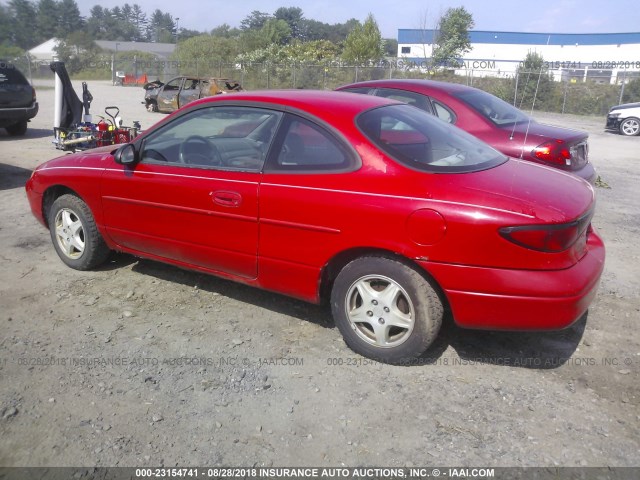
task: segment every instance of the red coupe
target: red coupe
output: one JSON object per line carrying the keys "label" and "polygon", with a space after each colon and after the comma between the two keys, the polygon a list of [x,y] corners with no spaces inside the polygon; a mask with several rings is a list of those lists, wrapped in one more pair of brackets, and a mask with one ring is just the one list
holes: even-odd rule
{"label": "red coupe", "polygon": [[533,163],[510,159],[465,132],[415,108],[386,98],[334,92],[292,91],[265,91],[207,98],[191,103],[121,148],[106,147],[56,158],[37,167],[26,186],[32,212],[49,230],[57,254],[70,267],[81,270],[94,268],[104,262],[112,249],[204,272],[317,303],[330,301],[335,321],[349,347],[365,356],[387,362],[400,363],[423,353],[437,336],[446,308],[459,325],[472,328],[517,330],[558,329],[572,324],[585,313],[595,294],[604,263],[604,245],[590,224],[595,206],[594,189],[581,178]]}
{"label": "red coupe", "polygon": [[336,90],[373,95],[399,100],[421,109],[472,134],[506,155],[543,164],[564,170],[579,176],[593,184],[596,178],[594,166],[588,161],[588,136],[587,132],[538,123],[520,110],[495,96],[481,90],[463,85],[444,82],[421,80],[378,80],[345,85]]}

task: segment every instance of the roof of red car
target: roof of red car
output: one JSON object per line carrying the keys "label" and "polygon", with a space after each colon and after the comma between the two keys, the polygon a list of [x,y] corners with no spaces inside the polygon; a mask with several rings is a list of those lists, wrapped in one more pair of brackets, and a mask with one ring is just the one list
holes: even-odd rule
{"label": "roof of red car", "polygon": [[204,98],[189,105],[191,106],[219,102],[257,102],[274,104],[299,109],[321,117],[331,117],[337,114],[354,116],[363,111],[376,107],[400,102],[384,98],[343,92],[312,90],[257,90]]}
{"label": "roof of red car", "polygon": [[478,90],[476,89],[465,85],[433,80],[415,79],[389,79],[385,80],[376,80],[359,82],[341,86],[337,90],[354,87],[377,87],[406,88],[410,87],[411,91],[415,88],[422,89],[435,89],[451,93],[472,90]]}

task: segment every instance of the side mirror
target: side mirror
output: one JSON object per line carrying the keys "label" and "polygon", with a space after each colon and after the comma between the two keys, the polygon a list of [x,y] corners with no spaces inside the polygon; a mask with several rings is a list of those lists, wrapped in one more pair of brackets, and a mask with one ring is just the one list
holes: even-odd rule
{"label": "side mirror", "polygon": [[138,155],[134,145],[132,144],[127,144],[120,146],[116,151],[114,155],[114,159],[116,163],[124,165],[130,165],[135,164],[138,160]]}

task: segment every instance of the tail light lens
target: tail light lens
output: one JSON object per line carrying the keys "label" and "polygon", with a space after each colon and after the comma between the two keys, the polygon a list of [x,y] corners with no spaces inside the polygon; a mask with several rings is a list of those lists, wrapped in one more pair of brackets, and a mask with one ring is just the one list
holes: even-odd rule
{"label": "tail light lens", "polygon": [[566,250],[576,243],[579,238],[590,231],[590,220],[593,213],[589,212],[573,222],[563,224],[545,225],[535,225],[504,227],[499,230],[501,236],[513,243],[526,248],[547,253],[558,253]]}
{"label": "tail light lens", "polygon": [[36,100],[36,91],[34,87],[32,87],[32,102],[35,102]]}
{"label": "tail light lens", "polygon": [[556,140],[546,142],[536,147],[532,152],[535,157],[543,161],[564,168],[572,167],[572,157],[570,149],[564,140],[558,139]]}

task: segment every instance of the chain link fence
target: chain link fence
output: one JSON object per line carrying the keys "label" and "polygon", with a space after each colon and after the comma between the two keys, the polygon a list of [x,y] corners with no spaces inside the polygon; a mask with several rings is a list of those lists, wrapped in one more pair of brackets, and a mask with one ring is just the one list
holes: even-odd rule
{"label": "chain link fence", "polygon": [[[103,54],[84,64],[84,68],[72,77],[85,80],[115,80],[117,72],[137,80],[137,85],[156,80],[166,82],[177,76],[186,75],[190,76],[227,78],[238,81],[247,90],[274,89],[315,89],[330,90],[345,84],[359,81],[395,78],[417,78],[437,80],[464,84],[485,90],[524,110],[532,109],[553,112],[586,115],[605,115],[612,105],[640,100],[640,71],[625,72],[624,78],[614,77],[614,84],[610,72],[578,72],[574,71],[532,72],[521,71],[515,74],[491,70],[439,71],[431,72],[417,66],[400,62],[387,62],[373,66],[352,66],[334,62],[325,64],[294,63],[248,63],[244,64],[219,62],[204,59],[188,61],[158,60],[123,52],[116,57],[109,54]],[[12,62],[29,78],[54,78],[47,61],[30,61],[24,56]]]}

